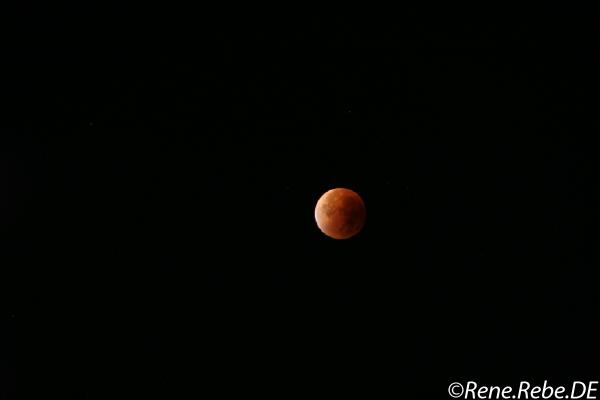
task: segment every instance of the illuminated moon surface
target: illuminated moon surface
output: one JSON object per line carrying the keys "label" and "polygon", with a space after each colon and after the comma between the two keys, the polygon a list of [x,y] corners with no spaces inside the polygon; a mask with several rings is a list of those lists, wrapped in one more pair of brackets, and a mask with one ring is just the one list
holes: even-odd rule
{"label": "illuminated moon surface", "polygon": [[328,191],[321,196],[317,203],[315,210],[315,220],[320,230],[326,235],[335,239],[347,239],[355,235],[361,231],[364,225],[366,216],[366,211],[364,203],[361,197],[355,192],[349,189],[341,188],[337,188]]}

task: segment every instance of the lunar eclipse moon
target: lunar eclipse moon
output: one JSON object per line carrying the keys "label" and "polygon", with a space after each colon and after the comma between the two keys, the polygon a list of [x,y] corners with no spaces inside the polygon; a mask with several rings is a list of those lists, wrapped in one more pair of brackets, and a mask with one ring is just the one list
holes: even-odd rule
{"label": "lunar eclipse moon", "polygon": [[366,217],[366,210],[365,205],[361,197],[355,192],[349,189],[343,188],[336,188],[328,191],[321,196],[316,205],[315,212],[315,218],[318,228],[326,235],[335,239],[347,239],[354,236],[361,231],[364,225]]}

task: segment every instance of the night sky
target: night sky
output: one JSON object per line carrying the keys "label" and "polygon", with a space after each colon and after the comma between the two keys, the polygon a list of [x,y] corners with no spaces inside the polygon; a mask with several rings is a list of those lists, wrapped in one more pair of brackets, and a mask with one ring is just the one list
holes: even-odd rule
{"label": "night sky", "polygon": [[[44,317],[39,330],[40,368],[48,377],[44,387],[65,399],[152,398],[211,398],[215,390],[223,396],[365,398],[446,398],[449,382],[473,380],[498,385],[524,380],[564,382],[598,377],[600,224],[598,150],[591,137],[598,134],[598,70],[592,50],[592,27],[581,21],[566,23],[425,23],[411,15],[372,18],[242,18],[205,16],[198,22],[190,10],[151,20],[129,14],[114,21],[81,19],[75,30],[31,38],[24,70],[28,75],[14,136],[2,150],[3,242],[19,257],[27,275],[43,289],[30,296],[32,309]],[[314,207],[321,194],[334,187],[347,187],[361,194],[368,210],[364,231],[349,240],[337,241],[322,235],[314,220]],[[4,343],[14,346],[14,316],[6,324]],[[0,369],[14,375],[14,353]]]}

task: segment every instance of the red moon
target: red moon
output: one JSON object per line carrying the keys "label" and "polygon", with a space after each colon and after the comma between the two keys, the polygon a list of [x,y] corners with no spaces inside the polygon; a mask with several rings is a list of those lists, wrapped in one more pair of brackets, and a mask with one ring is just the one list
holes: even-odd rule
{"label": "red moon", "polygon": [[316,205],[315,212],[315,220],[320,230],[326,235],[335,239],[347,239],[355,235],[361,231],[364,225],[366,217],[366,211],[364,203],[361,197],[355,192],[349,189],[343,188],[337,188],[328,191],[321,196]]}

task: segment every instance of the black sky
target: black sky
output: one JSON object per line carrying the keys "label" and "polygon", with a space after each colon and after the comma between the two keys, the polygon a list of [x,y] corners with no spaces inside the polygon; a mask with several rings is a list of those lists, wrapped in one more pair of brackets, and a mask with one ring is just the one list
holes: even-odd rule
{"label": "black sky", "polygon": [[[178,393],[208,397],[212,391],[282,397],[319,394],[340,398],[358,394],[372,399],[384,393],[411,398],[447,398],[448,383],[473,379],[490,384],[514,383],[522,379],[584,380],[598,374],[598,293],[597,288],[599,203],[597,153],[592,137],[598,130],[597,67],[591,50],[593,28],[582,21],[554,23],[424,23],[412,18],[324,18],[240,19],[203,17],[200,23],[178,14],[155,20],[79,23],[77,30],[33,39],[24,70],[30,77],[18,117],[17,136],[2,154],[8,195],[2,204],[5,242],[26,258],[26,271],[46,288],[32,303],[46,318],[41,336],[44,368],[63,377],[49,380],[48,387],[70,398],[172,398]],[[363,233],[348,241],[334,241],[319,233],[313,218],[314,205],[324,190],[347,186],[363,195],[369,216]]]}

